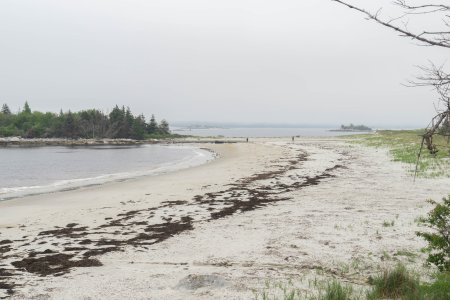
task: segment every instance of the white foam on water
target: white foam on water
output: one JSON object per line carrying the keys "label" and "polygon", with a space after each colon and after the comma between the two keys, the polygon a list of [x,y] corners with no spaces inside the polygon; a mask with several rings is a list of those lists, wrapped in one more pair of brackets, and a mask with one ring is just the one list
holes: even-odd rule
{"label": "white foam on water", "polygon": [[[191,146],[164,146],[173,149],[189,149],[193,150],[193,155],[191,156],[165,163],[158,164],[147,170],[102,174],[98,176],[82,178],[62,180],[59,180],[47,185],[21,186],[15,187],[8,187],[0,188],[0,200],[6,200],[34,195],[68,190],[72,190],[88,186],[99,185],[110,182],[127,180],[144,176],[155,176],[166,173],[197,166],[208,162],[214,159],[216,155],[212,152]],[[152,145],[144,145],[150,147]]]}

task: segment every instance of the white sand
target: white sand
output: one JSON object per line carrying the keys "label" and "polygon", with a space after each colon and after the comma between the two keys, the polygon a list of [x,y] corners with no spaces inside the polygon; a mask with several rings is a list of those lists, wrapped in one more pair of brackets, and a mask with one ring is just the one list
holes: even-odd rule
{"label": "white sand", "polygon": [[[220,158],[205,165],[168,174],[70,191],[0,202],[0,239],[23,240],[13,242],[13,250],[3,255],[17,255],[2,260],[2,265],[26,257],[30,251],[61,250],[62,242],[71,242],[70,238],[38,236],[39,232],[72,223],[92,228],[107,222],[104,218],[117,218],[117,214],[160,206],[165,201],[187,201],[189,203],[164,207],[153,212],[152,222],[159,223],[169,217],[192,216],[194,228],[152,245],[124,247],[122,252],[111,252],[97,257],[104,265],[99,267],[75,268],[62,276],[39,276],[26,272],[17,272],[11,281],[22,285],[15,287],[14,299],[248,299],[253,297],[253,289],[262,289],[267,278],[274,282],[292,278],[297,286],[308,290],[308,278],[334,278],[364,287],[368,277],[377,273],[381,268],[401,261],[420,272],[431,272],[423,266],[425,257],[418,251],[425,243],[414,234],[418,228],[414,220],[428,211],[431,206],[424,201],[429,198],[439,199],[449,193],[449,179],[418,179],[415,184],[402,164],[392,162],[386,151],[351,145],[329,139],[306,139],[292,144],[287,141],[259,139],[256,143],[206,145],[220,154]],[[332,175],[318,180],[318,184],[282,192],[281,196],[291,199],[209,221],[211,209],[221,210],[222,206],[214,207],[195,203],[194,196],[226,190],[240,179],[286,166],[304,152],[308,154],[307,160],[296,164],[297,168],[284,172],[276,178],[254,181],[248,184],[249,188],[259,189],[263,186],[273,187],[306,181],[305,176]],[[130,228],[106,228],[103,237],[115,238]],[[148,216],[141,212],[132,219],[138,221],[148,220]],[[415,253],[416,257],[397,255],[405,250]],[[393,226],[383,226],[384,221],[393,222]],[[337,165],[346,167],[325,171]],[[103,238],[101,233],[89,238]],[[230,194],[221,194],[222,198]],[[49,245],[58,242],[58,246]]]}

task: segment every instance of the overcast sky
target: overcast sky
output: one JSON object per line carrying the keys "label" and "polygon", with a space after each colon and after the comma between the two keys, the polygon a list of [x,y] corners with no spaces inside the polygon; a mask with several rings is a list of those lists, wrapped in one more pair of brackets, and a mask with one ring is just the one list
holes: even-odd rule
{"label": "overcast sky", "polygon": [[[434,93],[428,89],[408,88],[401,85],[418,73],[414,66],[427,64],[429,58],[438,64],[444,63],[450,51],[433,47],[422,47],[408,39],[399,37],[393,32],[365,19],[360,14],[327,0],[126,0],[0,0],[0,103],[7,103],[14,112],[27,100],[33,110],[57,111],[70,109],[74,111],[89,108],[110,109],[116,104],[128,106],[136,113],[152,114],[170,121],[188,121],[325,123],[329,124],[362,123],[373,126],[425,126],[434,112]],[[372,1],[372,9],[387,1]],[[366,0],[352,1],[366,6]],[[391,15],[387,8],[383,13]]]}

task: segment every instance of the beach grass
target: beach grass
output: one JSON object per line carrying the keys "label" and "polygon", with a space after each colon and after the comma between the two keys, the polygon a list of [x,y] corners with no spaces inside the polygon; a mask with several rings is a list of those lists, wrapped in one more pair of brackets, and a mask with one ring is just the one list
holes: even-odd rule
{"label": "beach grass", "polygon": [[[346,138],[350,139],[350,142],[378,148],[388,148],[392,156],[394,161],[402,162],[408,164],[410,167],[408,171],[412,175],[414,175],[416,163],[422,140],[421,136],[425,130],[382,130],[372,134],[367,134],[348,136]],[[426,148],[423,148],[420,159],[417,166],[417,176],[427,178],[450,177],[450,142],[447,137],[439,135],[435,135],[433,142],[437,145],[439,151],[434,155],[430,154]]]}
{"label": "beach grass", "polygon": [[367,295],[367,299],[420,299],[421,290],[420,287],[420,283],[418,277],[410,272],[404,266],[400,265],[391,270],[386,270],[380,275],[374,278],[372,281],[373,288]]}
{"label": "beach grass", "polygon": [[325,280],[316,278],[312,280],[308,280],[309,289],[295,287],[295,286],[291,280],[286,283],[273,283],[269,281],[266,281],[264,289],[254,292],[255,298],[257,300],[351,300],[364,299],[363,294],[354,290],[352,286],[347,284],[344,284],[335,279]]}
{"label": "beach grass", "polygon": [[435,274],[432,282],[424,282],[420,281],[419,275],[400,264],[395,267],[385,270],[375,277],[368,279],[370,286],[354,289],[350,283],[343,283],[336,279],[319,279],[309,280],[308,288],[297,288],[291,280],[286,283],[272,283],[269,281],[265,281],[265,288],[254,292],[255,300],[353,300],[399,299],[408,300],[437,300],[450,299],[450,273],[442,272]]}
{"label": "beach grass", "polygon": [[327,284],[324,295],[320,296],[320,300],[343,300],[356,299],[353,295],[353,288],[350,286],[341,284],[338,280],[333,280]]}

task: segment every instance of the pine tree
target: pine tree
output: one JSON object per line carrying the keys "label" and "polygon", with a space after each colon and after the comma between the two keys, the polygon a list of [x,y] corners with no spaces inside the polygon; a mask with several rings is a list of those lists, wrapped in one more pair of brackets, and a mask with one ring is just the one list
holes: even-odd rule
{"label": "pine tree", "polygon": [[75,119],[73,113],[69,110],[67,114],[65,115],[64,126],[64,132],[63,132],[65,137],[74,138],[76,134],[76,128]]}
{"label": "pine tree", "polygon": [[147,132],[150,134],[154,134],[158,130],[158,126],[159,127],[157,122],[156,121],[155,116],[152,114],[150,121],[149,125],[148,123]]}
{"label": "pine tree", "polygon": [[115,106],[109,115],[105,114],[98,110],[93,109],[76,112],[69,111],[65,113],[62,109],[57,113],[42,113],[38,111],[32,112],[27,102],[26,102],[22,110],[17,113],[12,113],[7,104],[0,106],[0,136],[7,136],[18,135],[32,138],[37,137],[93,138],[125,138],[144,139],[147,134],[170,134],[169,124],[164,120],[159,124],[153,114],[148,124],[143,114],[137,116],[133,115],[129,108]]}
{"label": "pine tree", "polygon": [[169,123],[165,120],[164,119],[160,122],[159,129],[162,134],[169,134],[170,132]]}
{"label": "pine tree", "polygon": [[134,117],[132,128],[132,138],[139,140],[140,140],[144,139],[146,126],[144,114],[143,116],[142,114],[135,118]]}
{"label": "pine tree", "polygon": [[116,105],[113,109],[109,115],[110,121],[110,125],[111,127],[109,131],[110,131],[110,138],[124,138],[123,131],[125,115],[125,108],[121,109]]}
{"label": "pine tree", "polygon": [[134,117],[129,107],[127,107],[125,114],[125,118],[124,127],[123,131],[124,137],[128,138],[132,133],[133,129]]}
{"label": "pine tree", "polygon": [[5,104],[7,103],[3,104],[1,111],[3,114],[7,115],[11,115],[11,112],[7,104]]}
{"label": "pine tree", "polygon": [[31,114],[31,110],[29,105],[27,101],[26,101],[24,105],[23,112],[29,114]]}

